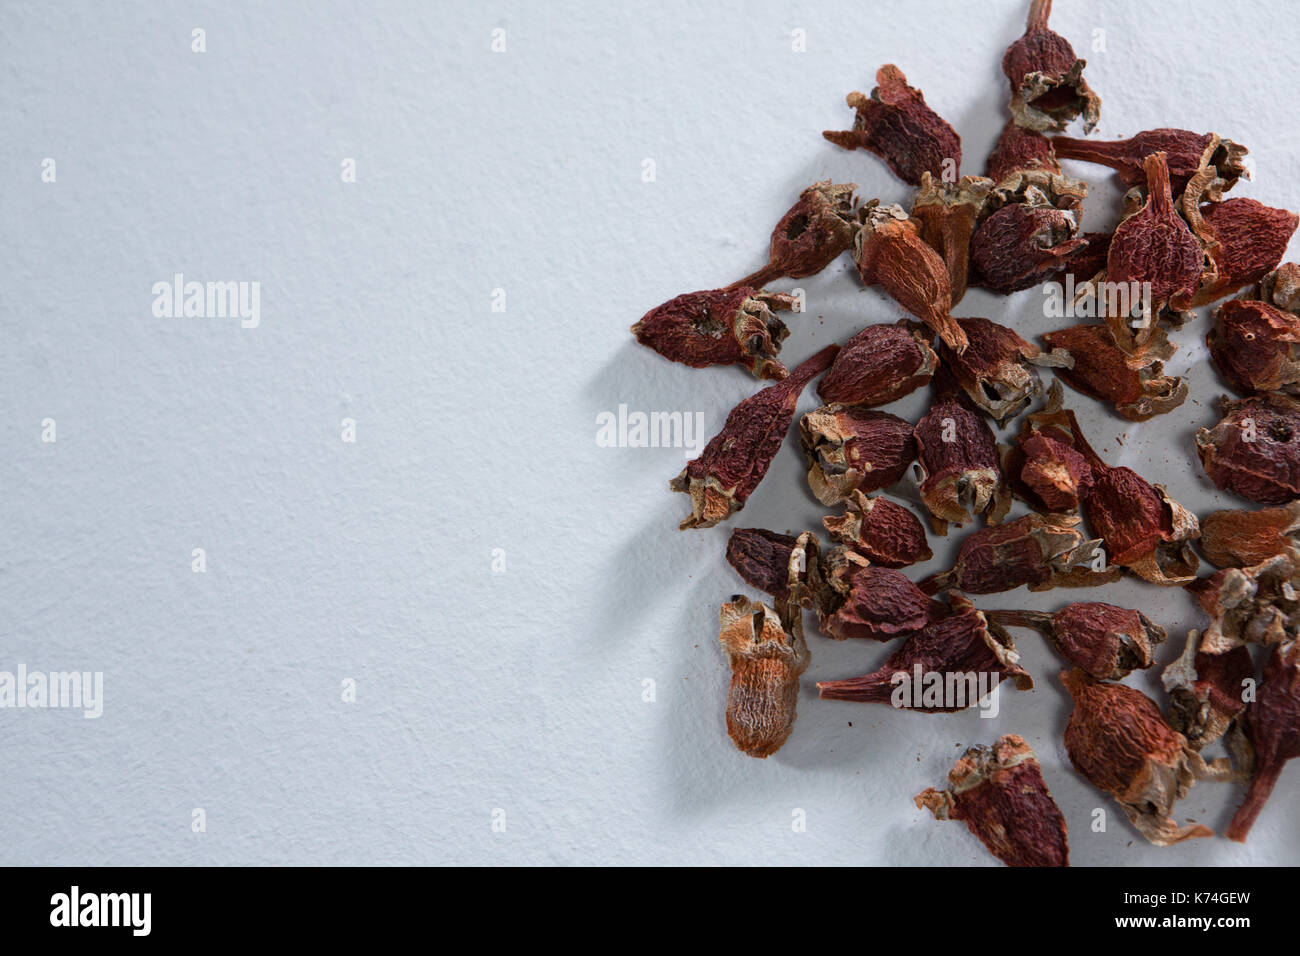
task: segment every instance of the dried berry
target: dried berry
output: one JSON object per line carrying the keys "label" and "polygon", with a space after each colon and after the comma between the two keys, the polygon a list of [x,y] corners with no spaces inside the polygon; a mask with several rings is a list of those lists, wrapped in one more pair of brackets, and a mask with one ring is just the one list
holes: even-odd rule
{"label": "dried berry", "polygon": [[1091,131],[1099,119],[1100,99],[1081,76],[1086,62],[1076,57],[1070,43],[1047,27],[1051,11],[1051,0],[1033,0],[1028,16],[1025,34],[1005,51],[1001,68],[1009,80],[1012,97],[1009,106],[1015,122],[1026,128],[1039,131],[1065,129],[1070,121],[1082,115],[1085,132]]}
{"label": "dried berry", "polygon": [[1217,487],[1261,504],[1278,505],[1300,498],[1300,403],[1281,395],[1263,395],[1236,401],[1222,400],[1223,417],[1213,429],[1199,429],[1196,434],[1197,451],[1206,473]]}
{"label": "dried berry", "polygon": [[1186,588],[1211,620],[1201,637],[1200,649],[1211,654],[1221,654],[1246,644],[1274,645],[1295,639],[1300,632],[1300,554],[1292,548],[1250,567],[1223,569],[1206,578],[1198,579]]}
{"label": "dried berry", "polygon": [[1215,323],[1206,337],[1212,363],[1227,382],[1240,392],[1282,391],[1300,395],[1300,317],[1261,301],[1233,299],[1224,303],[1215,312]]}
{"label": "dried berry", "polygon": [[798,303],[794,296],[756,292],[752,287],[742,286],[736,288],[689,293],[677,297],[650,311],[631,328],[638,341],[671,360],[696,368],[718,365],[744,364],[758,379],[784,379],[789,372],[775,357],[789,331],[773,310],[794,310]]}
{"label": "dried berry", "polygon": [[851,638],[884,641],[917,633],[933,621],[946,616],[947,608],[924,594],[901,572],[887,568],[871,566],[865,558],[852,552],[840,551],[831,559],[826,579],[833,594],[826,602],[827,610],[819,615],[821,633],[838,641]]}
{"label": "dried berry", "polygon": [[1246,711],[1245,688],[1254,683],[1254,666],[1249,650],[1242,645],[1217,655],[1203,651],[1200,632],[1191,630],[1182,654],[1163,671],[1162,682],[1170,697],[1170,725],[1185,736],[1190,746],[1199,751],[1224,738],[1234,766],[1242,768],[1254,759],[1240,726],[1240,717]]}
{"label": "dried berry", "polygon": [[764,268],[732,285],[759,288],[780,277],[801,278],[817,274],[851,246],[857,230],[857,219],[853,195],[856,185],[851,183],[837,185],[826,179],[805,189],[796,203],[780,220],[771,235],[768,264]]}
{"label": "dried berry", "polygon": [[818,386],[818,394],[824,402],[873,407],[895,401],[930,381],[937,363],[937,357],[929,344],[929,337],[922,334],[918,325],[904,320],[894,324],[868,325],[844,344],[831,367]]}
{"label": "dried berry", "polygon": [[1242,568],[1257,565],[1296,546],[1296,539],[1292,535],[1300,526],[1300,500],[1284,506],[1257,510],[1226,509],[1214,512],[1201,520],[1200,549],[1209,561],[1220,568]]}
{"label": "dried berry", "polygon": [[1100,563],[1100,541],[1087,539],[1078,529],[1079,519],[1061,516],[1027,515],[1000,525],[978,529],[966,536],[959,549],[956,561],[951,569],[931,576],[920,583],[920,589],[929,595],[951,588],[975,594],[996,593],[1027,585],[1032,592],[1056,587],[1091,586],[1117,580],[1118,570],[1095,570],[1093,566]]}
{"label": "dried berry", "polygon": [[808,480],[812,492],[823,504],[832,505],[848,497],[854,489],[870,493],[892,485],[903,477],[918,452],[911,424],[895,415],[852,406],[828,405],[804,415],[800,423],[800,436],[809,467]]}
{"label": "dried berry", "polygon": [[1180,406],[1188,396],[1188,384],[1183,378],[1164,375],[1164,362],[1177,351],[1162,329],[1155,329],[1147,340],[1128,349],[1122,348],[1106,325],[1086,324],[1044,334],[1042,338],[1046,347],[1068,354],[1073,361],[1071,366],[1058,370],[1056,374],[1069,385],[1084,394],[1113,404],[1118,414],[1131,421],[1144,421]]}
{"label": "dried berry", "polygon": [[1166,154],[1173,195],[1180,196],[1191,178],[1207,167],[1213,172],[1218,191],[1228,191],[1244,175],[1248,176],[1244,158],[1249,150],[1213,133],[1199,134],[1186,130],[1170,128],[1160,128],[1142,132],[1124,140],[1102,141],[1056,136],[1050,140],[1056,156],[1105,165],[1115,170],[1126,188],[1143,185],[1146,181],[1143,163],[1147,156],[1161,151]]}
{"label": "dried berry", "polygon": [[[984,695],[978,691],[977,675],[986,675],[985,682],[990,689],[1009,677],[1021,691],[1033,687],[1033,680],[1018,664],[1019,658],[1010,635],[998,626],[989,624],[984,615],[961,595],[953,595],[953,614],[928,624],[913,635],[873,673],[850,679],[817,683],[820,698],[861,702],[894,703],[896,690],[908,681],[920,684],[910,699],[896,706],[927,712],[955,712],[975,704]],[[941,679],[931,679],[924,675],[942,675]]]}
{"label": "dried berry", "polygon": [[968,284],[971,239],[995,183],[983,177],[965,176],[956,184],[935,179],[929,172],[922,174],[921,186],[913,203],[911,218],[919,224],[919,236],[944,259],[949,277],[952,305],[956,305],[963,297]]}
{"label": "dried berry", "polygon": [[729,414],[723,428],[708,444],[700,456],[687,464],[679,476],[670,482],[670,489],[688,494],[692,502],[692,514],[681,523],[680,529],[711,527],[740,510],[766,473],[788,430],[800,394],[808,383],[831,364],[838,347],[830,346],[799,365],[788,378],[759,392],[735,406]]}
{"label": "dried berry", "polygon": [[1228,838],[1243,843],[1273,790],[1287,761],[1300,756],[1300,643],[1293,641],[1288,644],[1275,648],[1265,664],[1258,697],[1249,709],[1245,718],[1247,736],[1253,746],[1255,757],[1254,773],[1244,801],[1234,816],[1226,832]]}
{"label": "dried berry", "polygon": [[1030,611],[986,611],[989,620],[1003,625],[1033,628],[1048,637],[1066,660],[1100,680],[1119,680],[1135,670],[1149,668],[1154,664],[1153,649],[1166,639],[1166,632],[1138,611],[1100,602],[1074,602],[1052,614]]}
{"label": "dried berry", "polygon": [[1165,846],[1190,838],[1214,836],[1211,830],[1201,824],[1181,828],[1170,816],[1175,802],[1184,797],[1196,779],[1217,776],[1215,769],[1207,766],[1182,735],[1170,727],[1154,702],[1137,690],[1123,685],[1099,682],[1077,667],[1060,675],[1075,704],[1064,735],[1067,752],[1076,770],[1093,784],[1112,795],[1141,834],[1154,845]]}
{"label": "dried berry", "polygon": [[962,820],[997,859],[1013,867],[1068,867],[1068,843],[1066,822],[1045,784],[1037,758],[1022,736],[1005,734],[991,747],[970,747],[949,773],[947,790],[928,789],[915,798],[916,807],[929,809],[938,820]]}
{"label": "dried berry", "polygon": [[1189,193],[1182,204],[1183,212],[1205,247],[1209,260],[1190,305],[1195,306],[1207,304],[1261,280],[1278,266],[1300,221],[1295,213],[1262,205],[1255,200],[1243,198],[1198,205]]}
{"label": "dried berry", "polygon": [[1012,119],[1008,121],[987,161],[986,176],[999,183],[1011,176],[1024,171],[1042,171],[1054,174],[1061,174],[1061,168],[1056,158],[1051,139],[1034,130],[1023,128]]}
{"label": "dried berry", "polygon": [[1005,512],[1004,496],[996,440],[982,416],[954,398],[938,400],[917,424],[914,431],[920,488],[923,503],[937,521],[936,529],[943,533],[943,523],[967,524],[980,514],[993,509],[995,519]]}
{"label": "dried berry", "polygon": [[1040,348],[1025,340],[1011,329],[985,318],[961,318],[956,320],[966,335],[969,345],[963,353],[957,354],[940,343],[939,350],[942,361],[973,403],[993,417],[999,425],[1023,410],[1033,397],[1041,393],[1042,385],[1034,366],[1062,368],[1072,366],[1073,360],[1063,352],[1044,353]]}
{"label": "dried berry", "polygon": [[853,256],[863,282],[868,286],[878,284],[906,310],[921,320],[941,337],[946,344],[959,352],[966,347],[965,335],[951,316],[952,294],[946,263],[921,237],[918,225],[897,205],[882,207],[874,202],[864,205],[864,222],[855,239]]}
{"label": "dried berry", "polygon": [[782,616],[766,605],[753,603],[743,596],[736,596],[721,609],[719,639],[729,659],[732,672],[725,715],[728,733],[737,748],[749,756],[765,758],[780,749],[792,731],[796,715],[799,677],[809,665],[809,654],[803,635],[798,611]]}
{"label": "dried berry", "polygon": [[928,172],[941,179],[949,163],[952,170],[959,169],[961,155],[960,138],[950,125],[928,106],[921,91],[909,86],[902,71],[896,65],[888,64],[879,69],[876,75],[877,86],[868,97],[859,92],[850,93],[845,100],[857,112],[852,131],[828,131],[823,134],[827,140],[846,149],[866,149],[883,159],[900,179],[914,186],[920,185],[922,174]]}
{"label": "dried berry", "polygon": [[1087,241],[1076,237],[1079,227],[1077,214],[1071,210],[1017,203],[1004,206],[983,221],[972,238],[971,255],[982,286],[1003,295],[1038,285],[1059,274],[1064,264],[1087,245]]}
{"label": "dried berry", "polygon": [[787,576],[790,557],[797,541],[796,537],[757,528],[738,529],[734,529],[727,543],[726,558],[739,575],[750,585],[769,594],[778,600],[789,600],[789,591]]}
{"label": "dried berry", "polygon": [[1009,485],[1015,494],[1039,510],[1055,513],[1076,513],[1092,485],[1091,470],[1085,458],[1070,445],[1046,434],[1028,429],[1004,458],[1003,466]]}
{"label": "dried berry", "polygon": [[900,568],[931,559],[932,555],[923,526],[911,511],[882,497],[869,497],[855,489],[845,503],[845,513],[840,517],[828,516],[822,520],[832,540],[850,547],[868,558],[873,563],[885,568]]}

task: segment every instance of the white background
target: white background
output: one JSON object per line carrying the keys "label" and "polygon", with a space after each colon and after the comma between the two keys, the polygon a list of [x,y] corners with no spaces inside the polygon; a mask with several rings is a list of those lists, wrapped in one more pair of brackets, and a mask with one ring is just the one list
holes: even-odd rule
{"label": "white background", "polygon": [[[3,238],[0,497],[0,669],[104,671],[107,703],[99,721],[66,711],[0,710],[0,864],[293,863],[832,863],[997,865],[961,824],[934,822],[910,797],[941,780],[963,747],[1014,731],[1029,739],[1069,823],[1075,864],[1294,864],[1300,844],[1292,766],[1244,847],[1220,838],[1149,848],[1109,799],[1071,771],[1060,740],[1069,709],[1055,655],[1031,632],[1016,633],[1035,691],[1004,691],[1000,719],[924,715],[816,699],[814,682],[871,671],[891,648],[816,636],[794,735],[777,756],[757,762],[734,751],[721,725],[728,671],[715,637],[718,605],[744,587],[721,556],[731,524],[797,530],[820,525],[792,436],[739,520],[707,531],[677,532],[688,501],[666,488],[686,459],[681,450],[597,448],[595,416],[614,409],[704,411],[709,435],[756,383],[739,369],[688,370],[635,345],[626,327],[675,293],[725,284],[762,264],[769,230],[806,184],[825,178],[859,183],[861,195],[908,203],[911,192],[870,154],[841,152],[819,136],[853,121],[843,98],[893,61],[963,136],[964,172],[979,173],[1005,116],[1001,52],[1023,29],[1025,2],[653,4],[4,4],[0,11],[0,234]],[[1251,147],[1258,178],[1233,192],[1285,207],[1299,204],[1294,62],[1300,27],[1280,4],[1062,2],[1052,22],[1089,61],[1086,76],[1102,97],[1102,138],[1162,125],[1217,131]],[[1109,462],[1133,466],[1200,514],[1231,503],[1203,478],[1191,444],[1196,427],[1212,424],[1219,385],[1203,360],[1204,316],[1180,333],[1172,373],[1190,372],[1194,398],[1169,416],[1133,426],[1071,391],[1088,437]],[[781,357],[791,364],[900,309],[856,281],[847,255],[814,280]],[[178,272],[191,279],[261,281],[262,326],[245,331],[232,319],[155,319],[150,287]],[[1052,607],[1094,598],[1139,607],[1171,632],[1164,663],[1199,619],[1185,594],[1128,581],[1104,591],[989,596],[980,605]],[[1044,319],[1041,291],[1001,298],[972,290],[958,312],[999,319],[1031,338],[1066,321]],[[1205,782],[1177,811],[1222,831],[1242,791]],[[1094,184],[1084,227],[1112,226],[1120,198],[1109,170],[1070,164]],[[921,391],[889,409],[914,420],[927,403]],[[1093,808],[1107,808],[1108,832],[1090,832]],[[208,573],[190,572],[194,547],[207,549]],[[207,53],[191,53],[192,28],[207,30]],[[341,442],[341,419],[357,420],[357,443]],[[57,160],[57,183],[40,182],[43,158]],[[339,700],[345,677],[358,681],[356,704]],[[57,419],[57,443],[40,442],[45,417]],[[492,289],[506,289],[507,312],[491,312]],[[506,29],[506,53],[490,52],[493,29]],[[807,833],[791,832],[793,809],[807,811]],[[340,164],[356,159],[357,183],[341,182]],[[794,29],[807,30],[807,53],[791,51]],[[193,809],[205,809],[207,832],[191,832]],[[492,573],[492,549],[505,549],[506,572]],[[506,832],[491,831],[493,808],[506,810]],[[1131,681],[1154,693],[1157,671]],[[941,567],[952,546],[932,538]]]}

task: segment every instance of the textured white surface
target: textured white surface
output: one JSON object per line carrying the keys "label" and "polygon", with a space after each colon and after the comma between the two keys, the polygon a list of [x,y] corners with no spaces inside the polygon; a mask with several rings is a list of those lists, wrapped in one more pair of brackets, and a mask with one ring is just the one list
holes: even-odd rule
{"label": "textured white surface", "polygon": [[[690,371],[634,345],[626,326],[674,293],[724,284],[760,265],[768,231],[804,185],[821,178],[857,181],[862,195],[906,202],[909,192],[871,155],[838,151],[819,136],[852,121],[842,97],[894,61],[962,135],[966,172],[979,172],[1002,124],[1001,50],[1022,31],[1025,2],[657,4],[386,4],[5,4],[0,13],[0,224],[4,253],[0,486],[6,542],[0,557],[1,667],[105,672],[105,715],[93,722],[69,711],[0,710],[0,863],[996,863],[959,824],[936,824],[910,797],[942,779],[961,748],[1012,731],[1028,737],[1069,823],[1076,864],[1293,864],[1300,855],[1292,766],[1245,847],[1219,839],[1148,848],[1108,799],[1071,771],[1060,741],[1068,710],[1055,656],[1028,632],[1016,635],[1037,690],[1003,693],[1001,718],[936,717],[815,699],[814,681],[872,670],[888,649],[809,637],[813,656],[794,736],[776,757],[756,762],[733,751],[720,723],[728,671],[716,642],[717,605],[743,586],[721,557],[729,527],[677,533],[686,500],[665,488],[685,460],[681,450],[596,448],[596,414],[616,409],[704,411],[709,435],[754,382],[737,369]],[[1107,139],[1162,125],[1215,130],[1250,146],[1258,176],[1233,194],[1300,206],[1300,135],[1284,104],[1295,100],[1296,20],[1263,3],[1149,5],[1061,1],[1052,22],[1088,60]],[[1181,333],[1172,372],[1190,370],[1195,400],[1150,425],[1132,426],[1071,391],[1067,396],[1104,458],[1135,467],[1199,513],[1230,503],[1205,481],[1190,445],[1220,389],[1201,357],[1204,316]],[[792,363],[899,309],[852,278],[847,256],[813,280],[782,357]],[[262,322],[153,318],[151,285],[177,272],[197,280],[260,280]],[[736,524],[800,530],[819,521],[791,438]],[[1010,593],[981,604],[1049,608],[1086,596],[1140,607],[1171,631],[1167,661],[1197,618],[1186,596],[1129,581],[1104,592]],[[1038,290],[1003,299],[972,291],[960,309],[1011,323],[1029,338],[1047,329]],[[1221,831],[1241,794],[1235,786],[1199,784],[1177,810]],[[1093,183],[1085,228],[1113,223],[1120,194],[1107,170],[1073,165]],[[926,403],[919,392],[890,409],[914,419]],[[1093,807],[1107,808],[1109,832],[1089,832]],[[208,573],[190,572],[194,547],[207,549]],[[191,53],[192,28],[207,30],[207,53]],[[356,444],[340,441],[341,419],[357,420]],[[57,160],[57,183],[40,182],[43,158]],[[45,417],[57,419],[57,443],[39,440]],[[340,181],[344,158],[357,159],[357,183]],[[357,702],[339,700],[344,678],[357,680]],[[190,832],[193,808],[206,810],[207,832]],[[492,289],[506,289],[507,312],[491,312]],[[807,53],[790,50],[795,28],[807,30]],[[792,832],[794,808],[807,811],[807,832]],[[655,159],[657,181],[641,182],[643,159]],[[490,52],[495,28],[505,29],[506,52]]]}

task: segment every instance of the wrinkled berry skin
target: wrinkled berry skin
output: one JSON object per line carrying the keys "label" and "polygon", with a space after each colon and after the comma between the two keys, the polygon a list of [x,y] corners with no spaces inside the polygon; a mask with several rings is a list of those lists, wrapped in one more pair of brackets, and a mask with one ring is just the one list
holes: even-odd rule
{"label": "wrinkled berry skin", "polygon": [[1282,505],[1300,497],[1300,404],[1279,394],[1223,402],[1224,417],[1213,429],[1199,429],[1196,435],[1197,451],[1206,473],[1218,488],[1232,492],[1259,504]]}
{"label": "wrinkled berry skin", "polygon": [[1005,51],[1001,68],[1009,80],[1012,96],[1009,106],[1015,122],[1026,128],[1039,131],[1064,129],[1071,120],[1083,116],[1085,133],[1091,131],[1099,119],[1100,99],[1081,76],[1086,61],[1078,58],[1069,42],[1048,28],[1052,0],[1032,0],[1025,34]]}
{"label": "wrinkled berry skin", "polygon": [[1260,301],[1234,299],[1227,301],[1215,311],[1215,323],[1206,337],[1212,363],[1221,376],[1235,389],[1244,393],[1283,391],[1294,394],[1300,392],[1300,317]]}
{"label": "wrinkled berry skin", "polygon": [[917,455],[912,424],[894,414],[851,406],[828,405],[806,414],[800,421],[800,436],[808,467],[808,482],[813,493],[822,504],[831,505],[850,497],[854,489],[869,493],[888,487],[901,479]]}
{"label": "wrinkled berry skin", "polygon": [[930,381],[938,358],[918,326],[905,320],[897,324],[870,325],[860,331],[844,344],[831,367],[818,386],[818,394],[824,403],[876,407],[899,399]]}
{"label": "wrinkled berry skin", "polygon": [[747,285],[733,288],[687,293],[676,297],[647,313],[631,329],[638,341],[670,360],[696,368],[718,365],[743,365],[759,379],[784,379],[789,371],[776,357],[789,330],[773,310],[792,310],[797,303],[793,296],[759,293]]}

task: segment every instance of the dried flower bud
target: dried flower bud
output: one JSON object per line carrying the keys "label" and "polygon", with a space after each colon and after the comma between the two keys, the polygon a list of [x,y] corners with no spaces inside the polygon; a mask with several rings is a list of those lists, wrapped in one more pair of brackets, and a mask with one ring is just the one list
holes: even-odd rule
{"label": "dried flower bud", "polygon": [[711,527],[744,507],[745,502],[764,476],[784,438],[794,414],[799,395],[807,384],[831,364],[839,347],[830,346],[799,365],[788,378],[759,392],[735,406],[729,414],[723,428],[708,444],[700,456],[687,464],[679,476],[670,482],[670,489],[688,494],[692,502],[692,514],[681,523],[680,529]]}
{"label": "dried flower bud", "polygon": [[1219,192],[1230,190],[1243,175],[1249,177],[1244,159],[1248,149],[1212,133],[1198,134],[1184,129],[1160,128],[1142,132],[1126,139],[1114,141],[1102,141],[1056,136],[1050,140],[1057,156],[1104,165],[1116,170],[1123,185],[1128,188],[1145,184],[1146,178],[1143,163],[1147,156],[1161,151],[1166,154],[1173,195],[1180,196],[1191,178],[1206,167],[1211,170]]}
{"label": "dried flower bud", "polygon": [[846,498],[856,489],[870,493],[892,485],[903,477],[918,452],[911,424],[895,415],[852,406],[828,405],[804,415],[800,423],[800,436],[809,467],[808,480],[812,492],[823,504],[832,505]]}
{"label": "dried flower bud", "polygon": [[1166,639],[1166,632],[1138,611],[1100,602],[1074,602],[1052,614],[1030,611],[990,611],[985,613],[990,621],[1004,625],[1034,628],[1049,638],[1065,659],[1099,680],[1119,680],[1135,670],[1149,668],[1154,664],[1153,649]]}
{"label": "dried flower bud", "polygon": [[827,583],[836,596],[829,599],[826,606],[834,609],[819,615],[819,628],[824,635],[839,640],[852,638],[885,641],[917,633],[932,621],[946,616],[947,608],[923,594],[901,571],[872,566],[862,556],[846,551],[837,553],[827,572]]}
{"label": "dried flower bud", "polygon": [[906,310],[921,320],[941,337],[946,344],[958,351],[964,350],[966,343],[964,334],[951,316],[952,294],[946,263],[921,237],[918,225],[897,205],[883,207],[874,201],[863,206],[864,222],[854,241],[853,256],[863,282],[868,286],[878,284]]}
{"label": "dried flower bud", "polygon": [[857,112],[852,131],[828,131],[823,134],[827,140],[846,149],[866,149],[883,159],[900,179],[914,186],[919,185],[924,171],[941,178],[948,161],[954,171],[960,167],[961,150],[960,138],[953,128],[927,105],[921,91],[909,86],[902,71],[896,65],[888,64],[879,69],[876,75],[877,86],[869,98],[858,92],[850,93],[845,100]]}
{"label": "dried flower bud", "polygon": [[1049,435],[1027,429],[1004,458],[1003,466],[1009,485],[1017,495],[1039,510],[1056,513],[1072,513],[1077,511],[1092,485],[1091,469],[1085,458],[1070,445]]}
{"label": "dried flower bud", "polygon": [[994,148],[987,161],[986,175],[996,182],[1000,182],[1022,171],[1042,171],[1053,174],[1060,174],[1062,170],[1056,158],[1051,139],[1034,130],[1024,128],[1011,119],[1004,127]]}
{"label": "dried flower bud", "polygon": [[771,235],[768,264],[764,268],[732,285],[758,288],[780,277],[801,278],[819,273],[842,253],[850,248],[857,230],[857,218],[853,194],[857,184],[833,184],[829,179],[804,189],[798,201],[780,220]]}
{"label": "dried flower bud", "polygon": [[1168,725],[1155,703],[1139,691],[1124,685],[1098,682],[1079,668],[1062,673],[1060,679],[1075,701],[1065,734],[1065,748],[1078,773],[1115,798],[1133,825],[1149,842],[1162,847],[1190,838],[1214,836],[1212,830],[1202,825],[1180,827],[1170,816],[1175,802],[1183,798],[1197,778],[1216,775],[1188,745],[1186,739]]}
{"label": "dried flower bud", "polygon": [[868,497],[856,488],[845,502],[845,514],[839,517],[829,516],[822,520],[832,540],[845,545],[866,556],[873,563],[885,568],[900,568],[931,559],[932,555],[923,526],[911,511],[882,497]]}
{"label": "dried flower bud", "polygon": [[949,276],[952,306],[959,303],[967,289],[971,239],[995,182],[982,177],[964,176],[956,184],[937,180],[927,172],[922,175],[920,188],[914,201],[911,216],[919,225],[919,236],[944,259]]}
{"label": "dried flower bud", "polygon": [[1266,206],[1252,199],[1240,198],[1198,205],[1190,188],[1182,203],[1183,213],[1204,245],[1209,260],[1191,302],[1192,306],[1204,305],[1260,281],[1278,266],[1300,221],[1295,213]]}
{"label": "dried flower bud", "polygon": [[1222,400],[1224,416],[1212,429],[1199,429],[1196,434],[1197,451],[1206,473],[1217,487],[1261,504],[1282,505],[1300,497],[1300,403],[1281,395],[1263,395],[1236,401]]}
{"label": "dried flower bud", "polygon": [[737,748],[749,756],[764,758],[779,750],[791,733],[796,715],[799,677],[808,666],[809,656],[797,611],[784,617],[764,604],[751,602],[745,596],[736,596],[721,609],[719,639],[729,659],[732,672],[726,710],[726,723],[729,735]]}
{"label": "dried flower bud", "polygon": [[1285,263],[1264,277],[1254,291],[1251,297],[1265,302],[1292,313],[1300,312],[1300,263]]}
{"label": "dried flower bud", "polygon": [[1247,712],[1245,719],[1247,735],[1255,752],[1254,775],[1244,800],[1232,820],[1225,834],[1232,840],[1244,842],[1273,790],[1287,761],[1300,756],[1300,643],[1293,641],[1275,649],[1266,661],[1258,697]]}
{"label": "dried flower bud", "polygon": [[1027,585],[1032,592],[1058,587],[1089,586],[1115,581],[1119,575],[1118,569],[1093,570],[1099,558],[1100,541],[1087,539],[1078,529],[1079,518],[1030,514],[997,526],[981,528],[967,535],[960,546],[955,564],[950,570],[933,575],[920,583],[920,589],[928,595],[952,588],[975,594],[996,593]]}
{"label": "dried flower bud", "polygon": [[[953,595],[953,613],[947,617],[930,623],[914,634],[875,672],[851,679],[817,683],[820,698],[861,702],[894,703],[905,708],[930,713],[959,711],[974,704],[980,699],[977,675],[985,675],[994,687],[1010,677],[1021,691],[1033,687],[1032,678],[1019,666],[1013,640],[1002,628],[988,623],[984,615],[961,595]],[[913,681],[922,684],[900,699],[894,695],[903,685]],[[924,675],[942,675],[942,679],[930,679]]]}
{"label": "dried flower bud", "polygon": [[1191,630],[1182,654],[1162,672],[1162,682],[1171,702],[1169,722],[1173,728],[1184,735],[1192,748],[1199,751],[1225,737],[1233,765],[1248,766],[1253,757],[1241,732],[1239,719],[1248,706],[1244,698],[1244,687],[1254,682],[1254,664],[1246,646],[1239,646],[1220,654],[1208,653],[1201,649],[1201,637],[1199,631]]}
{"label": "dried flower bud", "polygon": [[1068,867],[1068,843],[1066,822],[1045,784],[1037,758],[1022,736],[1004,735],[991,747],[974,747],[967,750],[948,775],[948,788],[942,792],[931,787],[915,798],[916,807],[929,809],[938,820],[962,820],[996,858],[1013,867]]}
{"label": "dried flower bud", "polygon": [[1246,644],[1272,645],[1295,639],[1300,632],[1300,556],[1293,548],[1250,567],[1223,569],[1205,579],[1198,579],[1187,587],[1211,622],[1202,635],[1200,649],[1209,654],[1221,654]]}
{"label": "dried flower bud", "polygon": [[1009,80],[1012,97],[1009,106],[1015,122],[1026,128],[1039,131],[1065,129],[1070,121],[1082,115],[1085,133],[1091,131],[1099,119],[1100,99],[1081,76],[1086,62],[1076,57],[1071,44],[1048,27],[1052,0],[1032,0],[1025,34],[1005,51],[1001,68]]}
{"label": "dried flower bud", "polygon": [[1233,299],[1224,303],[1214,312],[1215,323],[1206,337],[1212,363],[1223,378],[1233,387],[1242,392],[1284,391],[1300,395],[1300,317],[1261,301]]}
{"label": "dried flower bud", "polygon": [[1005,512],[999,500],[1003,489],[996,440],[984,419],[961,402],[949,399],[938,401],[917,424],[914,431],[921,496],[926,508],[940,522],[950,522],[960,525],[973,521],[976,516],[994,508],[996,517]]}
{"label": "dried flower bud", "polygon": [[824,402],[873,407],[895,401],[930,381],[937,363],[937,357],[929,344],[929,337],[922,334],[918,325],[904,320],[896,324],[868,325],[844,344],[831,367],[818,386],[818,394]]}
{"label": "dried flower bud", "polygon": [[630,328],[638,341],[671,360],[696,368],[718,365],[744,364],[758,379],[784,379],[789,372],[775,357],[789,331],[773,310],[794,310],[798,302],[793,296],[758,292],[747,285],[735,288],[689,293],[677,297],[650,311]]}
{"label": "dried flower bud", "polygon": [[1257,565],[1296,546],[1296,540],[1291,533],[1300,528],[1300,501],[1294,501],[1284,506],[1257,510],[1226,509],[1217,511],[1201,520],[1200,550],[1211,563],[1221,568],[1242,568]]}
{"label": "dried flower bud", "polygon": [[1188,396],[1188,384],[1183,378],[1163,375],[1164,362],[1177,351],[1162,329],[1156,328],[1147,340],[1128,349],[1121,347],[1108,327],[1100,324],[1086,324],[1044,334],[1043,341],[1048,348],[1062,351],[1073,359],[1073,365],[1055,373],[1072,387],[1084,394],[1113,404],[1118,414],[1131,421],[1144,421],[1180,406]]}
{"label": "dried flower bud", "polygon": [[1023,410],[1034,396],[1042,393],[1042,385],[1034,366],[1069,367],[1074,362],[1065,352],[1057,351],[1049,354],[1021,337],[1011,329],[985,318],[956,319],[968,339],[968,348],[960,356],[941,344],[938,349],[943,362],[974,404],[992,416],[999,425]]}

